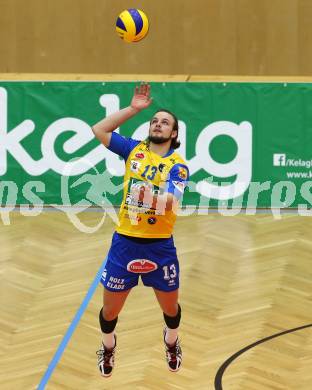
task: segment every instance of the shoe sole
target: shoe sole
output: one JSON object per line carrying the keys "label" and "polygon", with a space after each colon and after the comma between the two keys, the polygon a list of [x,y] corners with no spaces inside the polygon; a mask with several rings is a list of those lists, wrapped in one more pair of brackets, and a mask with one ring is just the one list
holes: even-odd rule
{"label": "shoe sole", "polygon": [[113,373],[111,373],[107,375],[105,375],[101,373],[101,376],[104,378],[108,378],[113,375],[111,374]]}
{"label": "shoe sole", "polygon": [[178,372],[181,368],[180,366],[178,369],[174,370],[168,367],[169,371],[174,372]]}

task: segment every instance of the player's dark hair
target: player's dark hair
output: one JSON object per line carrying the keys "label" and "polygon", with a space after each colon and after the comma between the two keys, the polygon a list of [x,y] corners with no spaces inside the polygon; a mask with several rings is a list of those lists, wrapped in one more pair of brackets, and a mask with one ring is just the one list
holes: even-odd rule
{"label": "player's dark hair", "polygon": [[173,149],[175,149],[179,148],[181,143],[180,142],[177,138],[178,138],[178,129],[179,131],[178,119],[175,114],[170,111],[166,109],[158,109],[154,114],[154,115],[158,113],[159,112],[165,112],[169,114],[173,117],[174,120],[173,129],[177,131],[177,135],[171,141],[171,145],[169,146]]}

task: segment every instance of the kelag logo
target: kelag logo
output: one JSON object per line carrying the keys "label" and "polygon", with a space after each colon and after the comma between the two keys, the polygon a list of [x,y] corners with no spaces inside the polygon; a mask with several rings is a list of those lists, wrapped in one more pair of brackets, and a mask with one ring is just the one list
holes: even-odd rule
{"label": "kelag logo", "polygon": [[[118,156],[106,149],[103,145],[99,145],[82,157],[76,158],[74,162],[65,162],[60,159],[55,148],[57,139],[61,134],[71,131],[76,133],[63,144],[64,151],[74,157],[76,152],[82,147],[90,142],[94,137],[89,124],[77,118],[67,117],[57,120],[49,125],[45,131],[41,140],[41,146],[42,158],[35,160],[31,154],[31,150],[25,150],[21,142],[35,130],[36,124],[30,119],[26,119],[12,129],[8,129],[8,100],[6,88],[0,88],[0,175],[6,174],[8,170],[7,161],[7,154],[10,153],[19,164],[21,169],[30,175],[32,180],[36,176],[43,175],[50,169],[61,175],[75,176],[83,174],[104,160],[109,173],[114,176],[122,176],[124,172],[124,164]],[[248,121],[240,124],[224,121],[220,121],[210,124],[199,132],[195,146],[195,155],[190,159],[186,160],[190,170],[191,180],[193,175],[203,169],[207,180],[200,180],[196,186],[196,191],[205,196],[216,199],[225,200],[240,196],[246,191],[251,181],[252,163],[252,126]],[[232,161],[225,163],[219,163],[212,158],[209,151],[209,145],[218,135],[226,135],[232,138],[237,146],[237,152]],[[120,109],[119,97],[114,94],[105,94],[100,97],[99,102],[108,115]],[[178,152],[185,158],[187,148],[191,147],[188,142],[185,122],[180,121],[179,137],[181,141],[181,146]],[[150,122],[145,122],[134,131],[132,138],[142,139],[146,137]],[[213,183],[208,179],[212,176],[221,178],[235,177],[235,182],[222,186]]]}

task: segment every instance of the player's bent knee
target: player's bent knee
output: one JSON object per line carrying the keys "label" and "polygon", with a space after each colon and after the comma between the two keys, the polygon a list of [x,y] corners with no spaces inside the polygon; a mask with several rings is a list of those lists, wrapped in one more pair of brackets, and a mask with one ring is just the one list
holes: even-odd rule
{"label": "player's bent knee", "polygon": [[175,317],[177,315],[178,311],[178,309],[174,307],[164,307],[163,310],[164,314],[165,314],[170,317]]}
{"label": "player's bent knee", "polygon": [[179,310],[179,305],[178,303],[170,304],[167,302],[162,302],[161,307],[164,313],[167,315],[172,317],[176,316]]}
{"label": "player's bent knee", "polygon": [[169,316],[168,314],[164,313],[163,312],[165,322],[168,328],[173,329],[174,329],[178,328],[180,323],[181,317],[181,308],[179,304],[178,305],[178,311],[176,315],[174,316]]}
{"label": "player's bent knee", "polygon": [[114,319],[118,316],[119,312],[117,312],[115,308],[104,305],[101,311],[103,318],[104,318],[108,321],[112,321]]}

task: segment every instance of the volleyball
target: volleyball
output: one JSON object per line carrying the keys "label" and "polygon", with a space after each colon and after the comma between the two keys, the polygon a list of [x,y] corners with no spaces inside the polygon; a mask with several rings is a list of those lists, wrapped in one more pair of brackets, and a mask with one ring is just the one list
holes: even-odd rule
{"label": "volleyball", "polygon": [[126,42],[137,42],[141,40],[146,36],[148,32],[149,24],[148,19],[144,12],[138,9],[127,9],[120,13],[117,19],[116,24],[116,31],[122,40]]}

